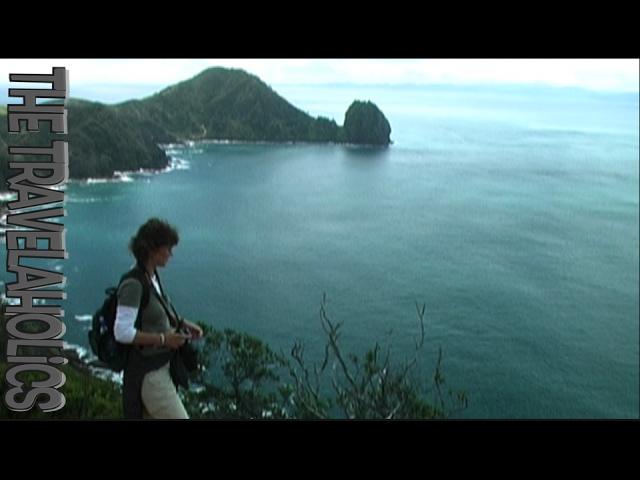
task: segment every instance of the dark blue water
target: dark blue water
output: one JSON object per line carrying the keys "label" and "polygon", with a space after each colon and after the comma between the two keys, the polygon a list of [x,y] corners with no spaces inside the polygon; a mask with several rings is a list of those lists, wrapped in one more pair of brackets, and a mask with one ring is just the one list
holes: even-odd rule
{"label": "dark blue water", "polygon": [[326,145],[267,145],[209,144],[170,150],[187,168],[153,176],[134,176],[132,183],[70,184],[67,189],[67,241],[70,257],[62,266],[67,278],[67,341],[86,345],[86,318],[102,300],[102,291],[132,264],[125,245],[139,225],[151,216],[163,216],[179,228],[181,240],[162,278],[184,316],[256,334],[276,348],[288,350],[297,338],[306,342],[310,358],[320,358],[324,343],[317,311],[326,292],[330,318],[344,323],[344,347],[361,353],[377,341],[389,344],[397,357],[409,356],[419,330],[414,302],[427,303],[427,344],[418,368],[423,382],[432,370],[439,345],[444,349],[443,369],[449,387],[466,390],[471,402],[463,418],[637,418],[639,397],[639,254],[638,95],[607,95],[565,90],[487,89],[314,88],[290,87],[277,91],[312,114],[329,116],[339,121],[353,98],[373,99],[390,118],[395,145],[385,150]]}

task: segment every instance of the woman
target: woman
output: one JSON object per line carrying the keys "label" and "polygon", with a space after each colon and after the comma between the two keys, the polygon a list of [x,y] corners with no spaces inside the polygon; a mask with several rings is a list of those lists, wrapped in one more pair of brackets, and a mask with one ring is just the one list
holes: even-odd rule
{"label": "woman", "polygon": [[[131,345],[123,380],[123,398],[125,418],[188,419],[188,415],[177,393],[177,381],[174,368],[179,360],[177,351],[188,339],[202,337],[202,330],[196,325],[178,318],[163,290],[156,268],[166,266],[179,239],[176,229],[163,220],[152,218],[140,227],[137,233],[131,240],[129,247],[136,259],[136,265],[122,280],[118,289],[118,303],[114,331],[117,342]],[[180,332],[175,331],[180,325]]]}

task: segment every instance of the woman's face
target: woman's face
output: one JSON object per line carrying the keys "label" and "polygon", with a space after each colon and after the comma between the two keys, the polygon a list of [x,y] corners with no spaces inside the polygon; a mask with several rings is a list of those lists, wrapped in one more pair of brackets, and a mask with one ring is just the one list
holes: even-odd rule
{"label": "woman's face", "polygon": [[156,249],[152,252],[152,256],[156,265],[162,267],[166,266],[167,263],[172,255],[172,250],[173,246],[161,246]]}

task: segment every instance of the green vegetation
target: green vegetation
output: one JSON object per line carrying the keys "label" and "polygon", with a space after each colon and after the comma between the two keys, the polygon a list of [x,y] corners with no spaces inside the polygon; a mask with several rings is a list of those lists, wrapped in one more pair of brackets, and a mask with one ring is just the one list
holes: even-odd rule
{"label": "green vegetation", "polygon": [[202,387],[196,391],[191,390],[184,395],[185,405],[192,418],[238,419],[287,418],[287,412],[282,407],[282,398],[278,390],[286,387],[281,378],[282,368],[287,364],[284,356],[277,354],[262,341],[247,334],[229,330],[220,331],[201,324],[205,333],[204,348],[199,352],[203,369],[196,374],[193,381]]}
{"label": "green vegetation", "polygon": [[[69,153],[70,178],[109,177],[116,171],[165,168],[169,162],[167,157],[157,144],[190,140],[221,139],[241,141],[365,143],[388,146],[390,128],[381,111],[370,102],[354,102],[347,112],[345,126],[350,125],[347,133],[332,120],[322,117],[314,118],[290,104],[257,77],[241,70],[218,68],[210,68],[191,79],[169,87],[156,94],[142,100],[134,100],[111,106],[72,98],[68,101]],[[43,132],[12,135],[10,143],[7,128],[7,115],[0,115],[0,186],[9,178],[7,144],[14,146],[28,145],[47,146],[51,135],[44,123]]]}
{"label": "green vegetation", "polygon": [[175,138],[196,140],[205,139],[221,139],[255,141],[311,141],[312,137],[322,138],[324,134],[315,132],[316,120],[290,104],[258,78],[241,70],[211,68],[189,80],[170,87],[142,101],[130,101],[116,107],[118,111],[139,121],[150,119]]}
{"label": "green vegetation", "polygon": [[[304,357],[304,345],[296,342],[288,355],[274,352],[266,343],[248,334],[229,330],[220,331],[204,325],[205,337],[199,351],[203,368],[193,375],[193,383],[199,386],[181,394],[191,418],[236,419],[420,419],[445,418],[467,406],[466,394],[446,389],[441,369],[441,351],[435,366],[430,389],[424,391],[411,376],[425,341],[424,319],[425,307],[416,305],[421,332],[412,357],[400,362],[391,361],[389,351],[384,352],[378,344],[362,355],[344,354],[339,343],[341,325],[329,320],[324,299],[320,309],[321,325],[327,337],[324,359],[319,364],[309,363]],[[76,365],[64,366],[67,379],[63,389],[67,401],[65,407],[57,412],[43,413],[36,408],[24,413],[11,412],[0,404],[0,418],[48,418],[105,419],[122,418],[120,388],[113,383],[93,377],[86,368]],[[6,334],[3,327],[0,331],[1,351],[6,346]],[[3,383],[6,364],[0,364],[0,373]]]}
{"label": "green vegetation", "polygon": [[[4,403],[4,397],[0,403],[0,419],[122,419],[121,395],[119,386],[113,382],[93,376],[87,367],[77,361],[61,367],[66,377],[66,381],[63,387],[66,403],[63,408],[55,412],[43,413],[36,407],[27,412],[15,412],[8,409]],[[2,392],[3,397],[8,388],[5,379],[5,374],[8,368],[6,360],[7,333],[5,329],[5,306],[4,302],[0,307],[0,383],[3,387]],[[41,349],[21,348],[19,354],[38,356],[53,354],[58,355],[58,351],[45,352]],[[35,372],[31,372],[19,376],[20,380],[28,384],[33,381],[42,379],[42,374]],[[22,329],[35,332],[39,329],[37,324],[23,324]]]}
{"label": "green vegetation", "polygon": [[[137,123],[127,116],[119,115],[114,108],[97,103],[71,99],[68,103],[68,117],[69,135],[59,137],[69,142],[69,172],[71,178],[110,177],[114,171],[135,170],[141,168],[160,169],[167,165],[167,157],[156,144],[173,139],[159,133],[155,127]],[[7,146],[49,146],[52,136],[45,123],[42,131],[34,133],[22,133],[10,136],[7,132],[7,116],[0,116],[0,184],[4,185],[7,178],[11,176],[8,167],[9,158]]]}
{"label": "green vegetation", "polygon": [[[66,376],[66,381],[62,389],[66,399],[65,406],[58,411],[45,413],[41,411],[36,407],[26,412],[15,412],[10,410],[5,406],[4,401],[0,402],[0,419],[122,419],[122,409],[121,405],[122,399],[119,386],[111,381],[96,378],[86,371],[80,370],[73,366],[67,365],[61,368]],[[8,389],[5,382],[6,363],[0,361],[0,379],[4,387],[2,391],[3,395]],[[27,384],[38,379],[35,372],[18,377]]]}

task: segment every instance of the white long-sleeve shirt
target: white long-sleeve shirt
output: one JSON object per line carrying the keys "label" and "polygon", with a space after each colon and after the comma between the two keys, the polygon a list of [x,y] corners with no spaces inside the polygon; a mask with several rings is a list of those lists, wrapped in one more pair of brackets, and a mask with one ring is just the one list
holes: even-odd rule
{"label": "white long-sleeve shirt", "polygon": [[[114,334],[116,341],[126,344],[131,344],[135,337],[137,331],[134,325],[137,317],[139,308],[118,304],[116,313],[116,317],[114,325]],[[151,280],[154,287],[160,296],[161,294],[160,287],[155,273]]]}

